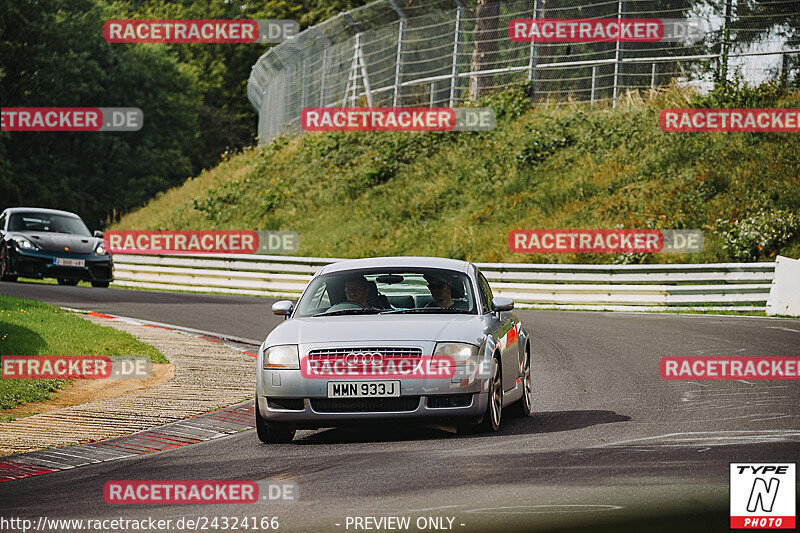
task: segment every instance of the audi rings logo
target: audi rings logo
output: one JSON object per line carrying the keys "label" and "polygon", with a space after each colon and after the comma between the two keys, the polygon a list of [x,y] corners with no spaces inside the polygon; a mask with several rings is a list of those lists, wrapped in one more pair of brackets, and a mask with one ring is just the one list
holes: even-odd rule
{"label": "audi rings logo", "polygon": [[377,365],[381,365],[383,360],[383,355],[378,352],[350,352],[345,357],[345,361],[348,366],[369,365],[367,364]]}

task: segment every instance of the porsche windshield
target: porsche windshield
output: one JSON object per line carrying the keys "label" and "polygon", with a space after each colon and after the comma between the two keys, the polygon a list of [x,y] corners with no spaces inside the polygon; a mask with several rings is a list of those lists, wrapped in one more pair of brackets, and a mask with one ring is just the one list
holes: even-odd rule
{"label": "porsche windshield", "polygon": [[313,280],[298,304],[297,317],[355,314],[446,313],[475,314],[477,309],[470,279],[464,273],[437,269],[386,269],[382,270],[354,270],[323,275]]}
{"label": "porsche windshield", "polygon": [[10,214],[9,225],[9,231],[32,231],[71,234],[85,236],[93,236],[84,224],[80,218],[57,214],[33,212],[22,212]]}

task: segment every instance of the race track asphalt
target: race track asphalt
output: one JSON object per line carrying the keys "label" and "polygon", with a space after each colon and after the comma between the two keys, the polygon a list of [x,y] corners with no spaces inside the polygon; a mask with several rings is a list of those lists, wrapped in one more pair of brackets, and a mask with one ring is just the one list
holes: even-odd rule
{"label": "race track asphalt", "polygon": [[[665,356],[800,356],[800,320],[724,316],[518,310],[519,315],[532,337],[535,414],[525,419],[505,419],[499,434],[458,436],[447,428],[382,426],[299,432],[293,444],[262,446],[253,430],[195,445],[0,484],[0,517],[61,518],[167,518],[235,516],[278,517],[281,531],[367,531],[348,526],[347,517],[411,516],[411,531],[435,531],[415,528],[417,517],[453,517],[452,531],[728,531],[728,482],[730,462],[797,462],[800,453],[800,385],[795,381],[664,381],[659,376],[659,359]],[[42,300],[59,305],[167,323],[260,341],[281,319],[269,314],[270,299],[59,286],[28,283],[1,283],[0,293]],[[293,504],[243,505],[108,505],[103,498],[103,484],[110,479],[261,479],[291,479],[299,484],[300,500]]]}

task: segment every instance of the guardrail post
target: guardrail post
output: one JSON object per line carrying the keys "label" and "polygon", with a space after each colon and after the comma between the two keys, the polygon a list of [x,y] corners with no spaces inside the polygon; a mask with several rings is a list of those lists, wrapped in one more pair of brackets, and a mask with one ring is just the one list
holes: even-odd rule
{"label": "guardrail post", "polygon": [[[613,88],[613,98],[612,107],[616,107],[620,91],[620,79],[622,55],[622,43],[619,37],[617,38],[615,52],[615,62]],[[624,0],[618,0],[618,11],[617,18],[618,24],[621,24],[622,17],[624,9]]]}
{"label": "guardrail post", "polygon": [[396,3],[395,0],[387,0],[393,9],[399,16],[399,24],[397,42],[396,62],[395,71],[393,102],[393,107],[398,107],[400,96],[402,70],[401,66],[402,62],[402,43],[405,35],[406,23],[407,18],[405,14]]}
{"label": "guardrail post", "polygon": [[455,106],[457,79],[459,74],[458,61],[458,57],[460,50],[461,32],[461,28],[464,12],[464,4],[459,0],[455,0],[457,7],[455,24],[453,56],[452,60],[451,79],[449,106],[451,108]]}

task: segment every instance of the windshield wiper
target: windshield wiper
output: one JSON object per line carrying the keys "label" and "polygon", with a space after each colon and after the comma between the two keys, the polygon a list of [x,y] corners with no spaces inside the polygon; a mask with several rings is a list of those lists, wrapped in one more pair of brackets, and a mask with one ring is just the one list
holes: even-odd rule
{"label": "windshield wiper", "polygon": [[345,315],[368,314],[376,314],[381,312],[381,309],[375,308],[365,308],[361,309],[345,309],[329,312],[325,312],[319,313],[312,315],[312,317],[325,316]]}
{"label": "windshield wiper", "polygon": [[472,314],[471,312],[463,309],[452,308],[425,307],[427,308],[396,309],[394,310],[381,312],[380,314],[393,314],[416,313],[449,313]]}

